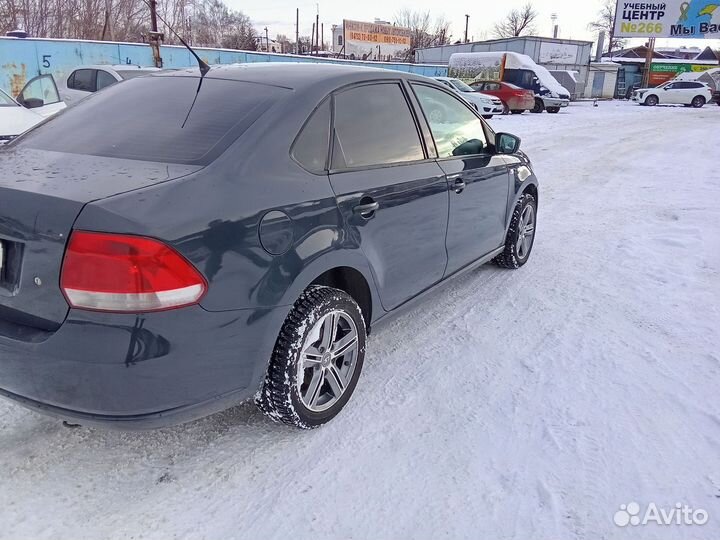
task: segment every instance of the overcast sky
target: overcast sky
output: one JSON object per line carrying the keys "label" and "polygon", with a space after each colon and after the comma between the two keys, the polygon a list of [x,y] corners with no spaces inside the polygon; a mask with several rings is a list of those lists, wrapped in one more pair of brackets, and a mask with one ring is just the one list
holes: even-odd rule
{"label": "overcast sky", "polygon": [[[325,40],[329,41],[330,29],[333,24],[341,24],[344,18],[371,22],[376,18],[392,21],[396,13],[407,7],[419,11],[430,11],[432,16],[444,16],[451,24],[452,40],[463,39],[466,14],[470,15],[469,36],[475,40],[492,39],[492,26],[511,9],[525,4],[526,0],[487,1],[483,0],[385,0],[342,0],[315,2],[283,0],[225,0],[230,7],[243,11],[253,20],[259,32],[263,33],[266,25],[272,39],[279,33],[286,34],[292,40],[295,34],[295,9],[300,8],[300,35],[310,35],[318,4],[321,20],[325,27]],[[596,17],[603,0],[532,0],[539,15],[537,23],[539,36],[552,36],[551,14],[557,13],[560,30],[559,37],[568,39],[595,40],[594,36],[587,28],[587,24]],[[676,40],[658,40],[658,46],[707,45],[720,49],[720,40]]]}

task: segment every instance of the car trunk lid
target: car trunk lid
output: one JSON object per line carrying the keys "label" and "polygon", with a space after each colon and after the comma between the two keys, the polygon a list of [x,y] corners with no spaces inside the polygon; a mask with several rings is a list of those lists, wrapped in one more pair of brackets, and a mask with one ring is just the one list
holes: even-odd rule
{"label": "car trunk lid", "polygon": [[66,244],[76,218],[87,203],[189,174],[202,167],[170,164],[34,150],[11,145],[0,149],[0,246],[2,253],[0,260],[0,323],[10,323],[52,331],[62,323],[68,312],[68,305],[59,287],[61,266]]}

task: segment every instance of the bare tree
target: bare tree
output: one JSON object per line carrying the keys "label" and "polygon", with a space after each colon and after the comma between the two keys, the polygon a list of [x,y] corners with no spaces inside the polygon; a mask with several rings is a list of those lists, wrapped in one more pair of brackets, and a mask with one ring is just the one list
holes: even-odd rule
{"label": "bare tree", "polygon": [[413,62],[415,57],[415,51],[418,49],[447,44],[450,43],[451,35],[449,29],[450,25],[443,17],[439,17],[433,20],[430,15],[429,11],[423,12],[415,11],[408,9],[403,9],[395,15],[394,22],[396,25],[410,29],[411,33],[410,43],[410,47],[405,54],[405,61]]}
{"label": "bare tree", "polygon": [[[0,36],[17,27],[27,31],[31,36],[42,37],[85,39],[111,39],[130,42],[146,41],[149,29],[149,9],[145,0],[0,0]],[[232,10],[219,0],[158,0],[158,11],[167,22],[189,42],[205,46],[252,50],[256,48],[255,31],[249,17],[239,11]],[[161,25],[160,31],[164,31],[166,43],[177,43],[174,35]]]}
{"label": "bare tree", "polygon": [[622,48],[626,42],[623,39],[615,38],[614,34],[615,22],[615,16],[616,4],[615,0],[604,0],[602,7],[598,12],[597,19],[588,24],[588,28],[598,34],[605,32],[609,39],[607,40],[608,52]]}
{"label": "bare tree", "polygon": [[517,37],[525,35],[534,35],[536,32],[535,22],[538,16],[538,12],[536,11],[531,3],[527,3],[523,8],[511,10],[501,22],[495,24],[493,32],[496,37],[501,38]]}

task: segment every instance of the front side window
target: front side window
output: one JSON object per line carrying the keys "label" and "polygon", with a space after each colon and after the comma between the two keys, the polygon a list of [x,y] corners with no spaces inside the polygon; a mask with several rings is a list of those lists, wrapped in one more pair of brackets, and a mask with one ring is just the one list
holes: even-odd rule
{"label": "front side window", "polygon": [[18,98],[24,101],[30,99],[41,99],[44,105],[58,103],[60,99],[57,87],[51,75],[40,75],[26,84]]}
{"label": "front side window", "polygon": [[332,168],[339,169],[415,161],[424,159],[424,154],[417,129],[401,86],[396,83],[380,83],[355,87],[335,95],[334,136]]}
{"label": "front side window", "polygon": [[481,121],[477,117],[467,106],[458,99],[441,90],[423,85],[412,85],[430,126],[437,149],[440,158],[478,154],[484,151],[487,147],[487,141]]}
{"label": "front side window", "polygon": [[293,146],[292,155],[301,166],[310,172],[321,173],[326,170],[329,145],[330,121],[331,114],[330,99],[326,99],[313,113],[302,129]]}
{"label": "front side window", "polygon": [[75,90],[90,92],[94,92],[96,89],[96,70],[90,69],[79,69],[74,72],[68,80],[68,87]]}

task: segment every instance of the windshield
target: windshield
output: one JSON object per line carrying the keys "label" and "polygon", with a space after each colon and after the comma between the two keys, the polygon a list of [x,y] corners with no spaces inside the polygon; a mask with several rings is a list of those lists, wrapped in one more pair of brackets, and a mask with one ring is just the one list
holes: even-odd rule
{"label": "windshield", "polygon": [[76,106],[66,110],[21,138],[16,144],[37,149],[99,156],[194,165],[206,165],[221,154],[269,108],[289,91],[276,87],[217,79],[204,79],[198,93],[199,77],[155,76],[134,79],[120,85],[114,85],[88,97]]}
{"label": "windshield", "polygon": [[124,80],[125,80],[141,76],[146,75],[157,72],[157,70],[149,70],[136,69],[132,70],[116,70],[117,74]]}
{"label": "windshield", "polygon": [[11,97],[2,90],[0,88],[0,106],[19,106]]}
{"label": "windshield", "polygon": [[451,79],[450,81],[456,89],[462,92],[473,92],[476,91],[465,83],[458,79]]}

